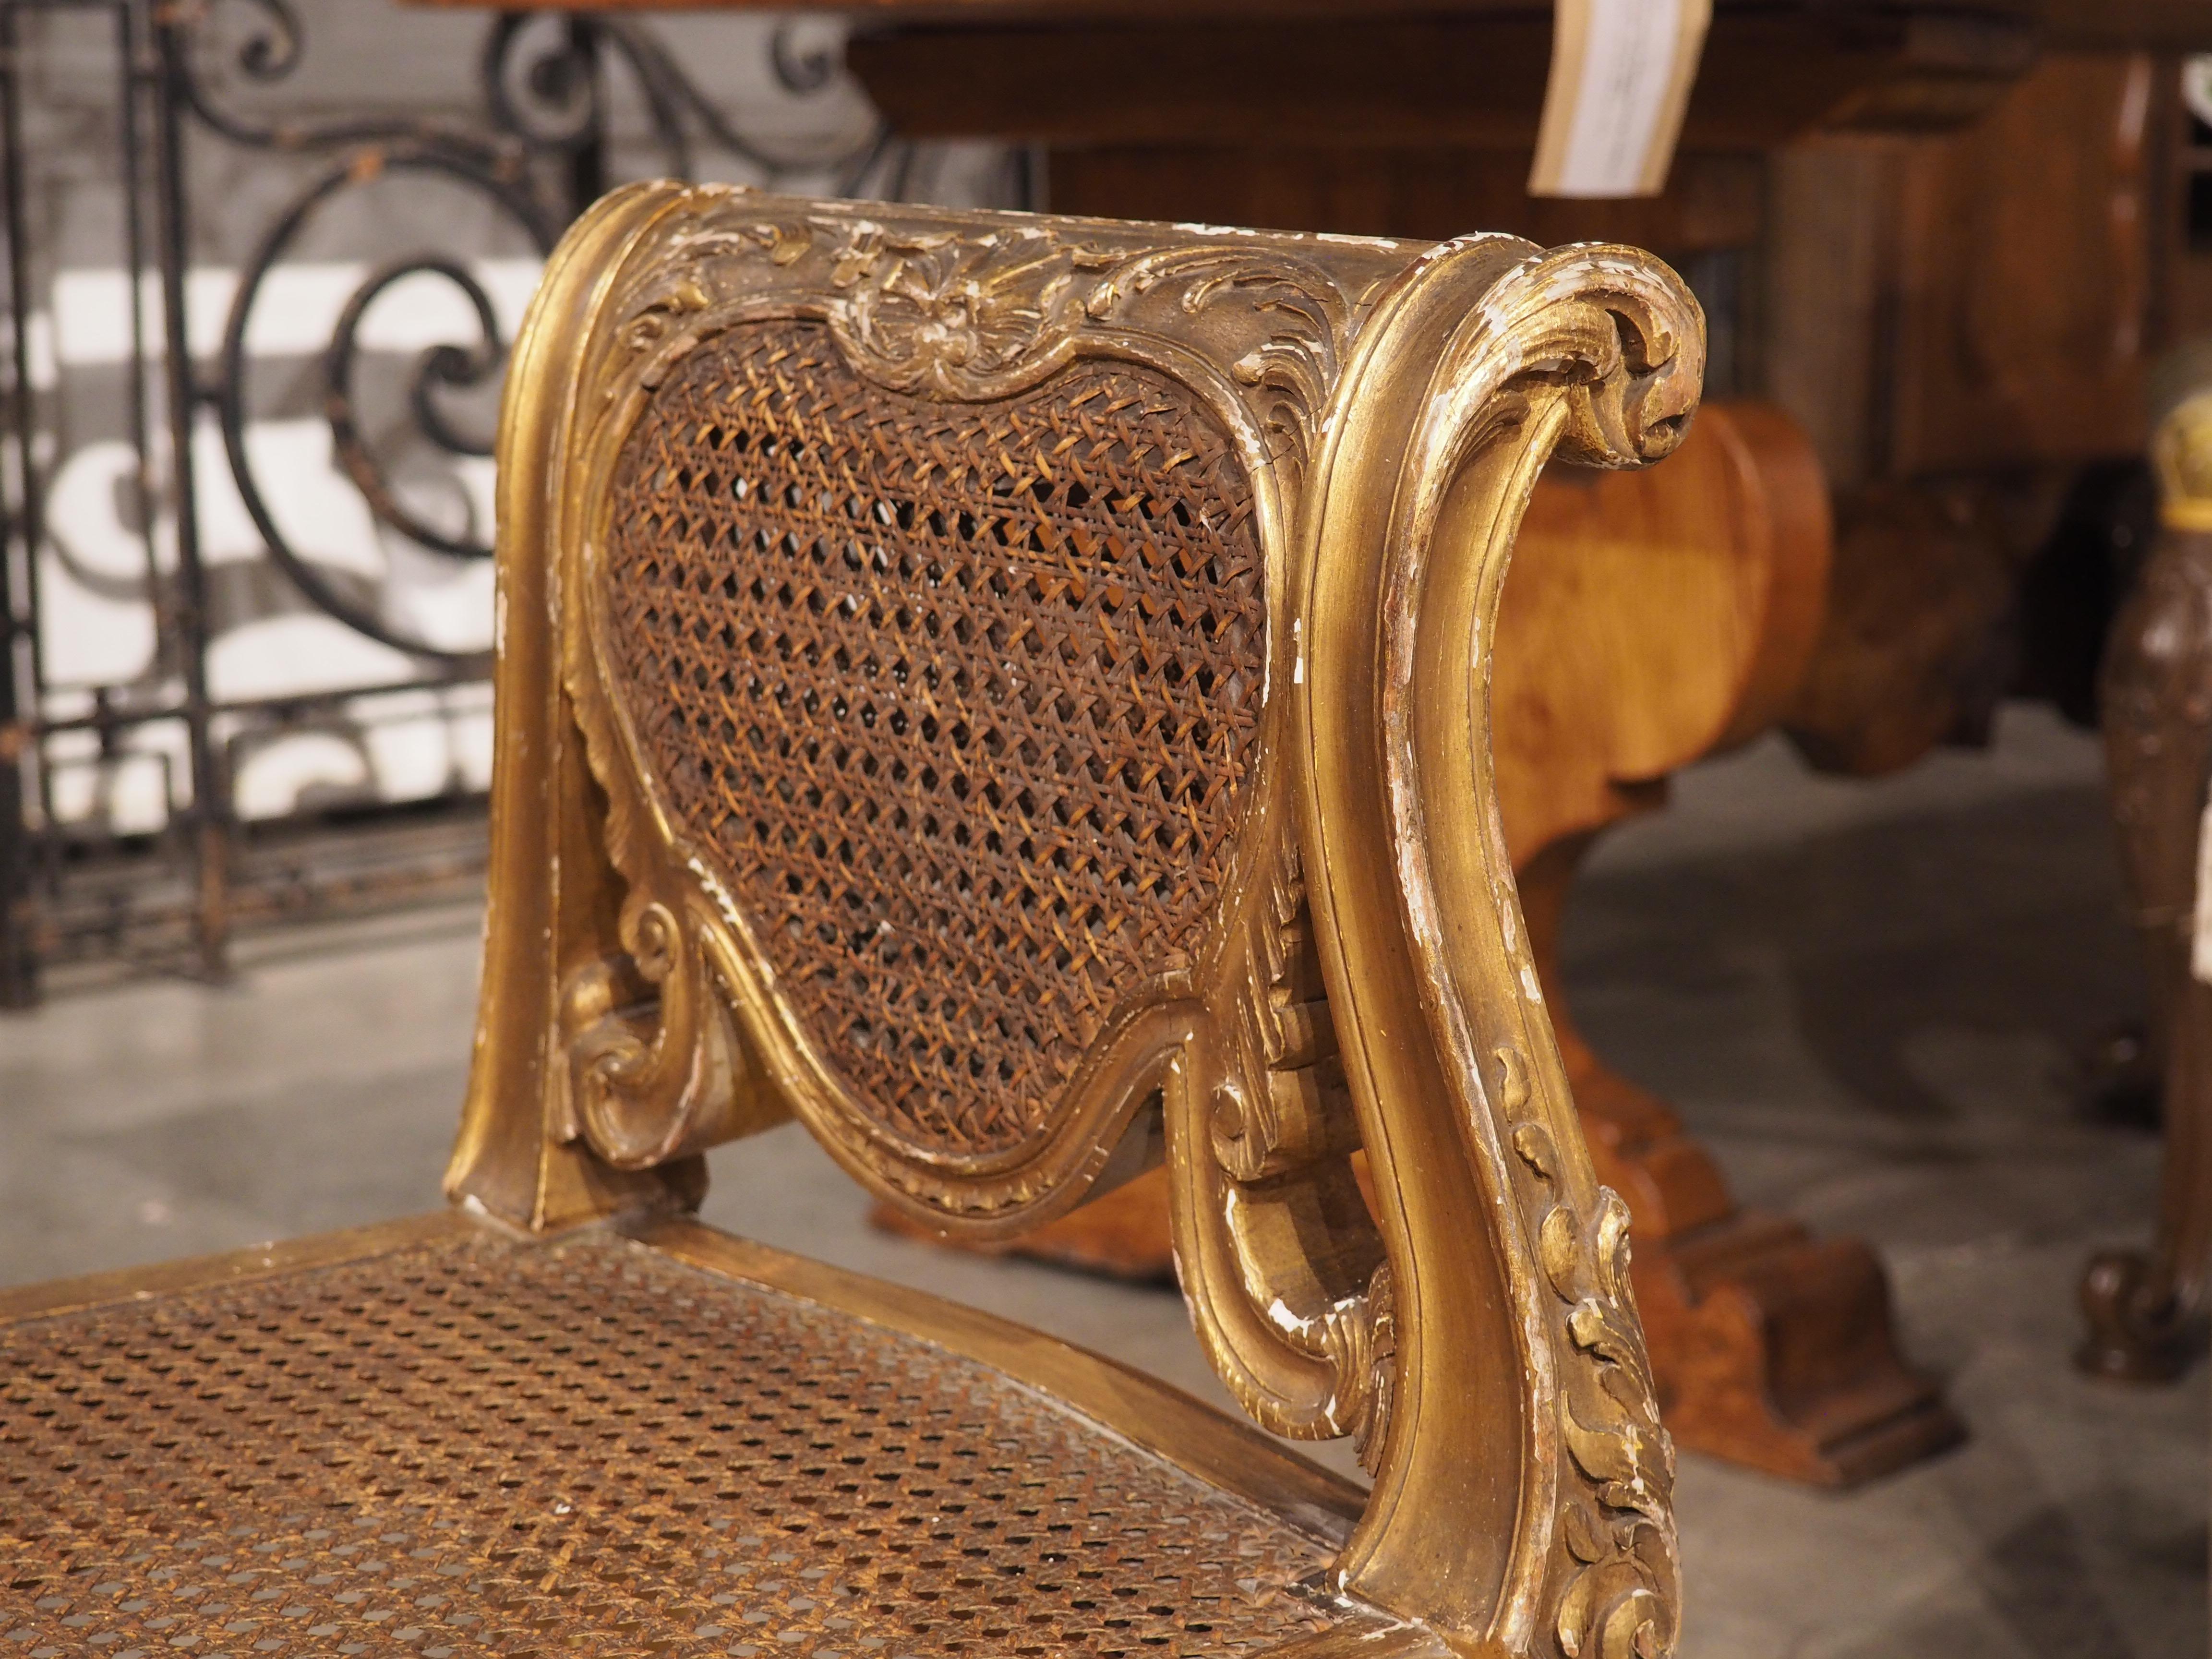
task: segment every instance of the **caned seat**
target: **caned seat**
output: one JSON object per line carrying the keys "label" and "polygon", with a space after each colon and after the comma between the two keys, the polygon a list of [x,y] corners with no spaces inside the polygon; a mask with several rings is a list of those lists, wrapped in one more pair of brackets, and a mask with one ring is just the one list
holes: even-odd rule
{"label": "caned seat", "polygon": [[9,1638],[46,1656],[190,1650],[249,1654],[761,1651],[797,1656],[951,1650],[1252,1652],[1349,1618],[1315,1590],[1357,1507],[1343,1489],[1244,1431],[1246,1451],[1273,1480],[1225,1490],[1138,1447],[989,1363],[866,1316],[884,1292],[818,1267],[793,1291],[772,1287],[795,1265],[678,1222],[641,1243],[596,1229],[536,1245],[443,1217],[306,1254],[276,1273],[210,1274],[161,1294],[18,1323],[7,1346]]}
{"label": "caned seat", "polygon": [[[0,1652],[33,1654],[1139,1655],[1664,1654],[1676,1631],[1670,1463],[1627,1285],[1626,1212],[1590,1176],[1525,945],[1488,779],[1487,659],[1514,525],[1547,461],[1638,465],[1676,442],[1698,393],[1702,325],[1676,279],[1634,252],[1472,237],[1438,246],[824,202],[655,185],[616,192],[563,241],[515,348],[499,441],[501,597],[491,898],[477,1046],[442,1214],[209,1261],[0,1294]],[[1178,1267],[1200,1342],[1255,1428],[1109,1361],[1003,1322],[752,1244],[694,1221],[708,1147],[797,1116],[876,1195],[945,1232],[1010,1237],[1164,1159],[1175,1188]],[[1319,1470],[1282,1440],[1354,1436],[1373,1491]],[[1370,1211],[1346,1160],[1363,1146],[1376,1177]]]}

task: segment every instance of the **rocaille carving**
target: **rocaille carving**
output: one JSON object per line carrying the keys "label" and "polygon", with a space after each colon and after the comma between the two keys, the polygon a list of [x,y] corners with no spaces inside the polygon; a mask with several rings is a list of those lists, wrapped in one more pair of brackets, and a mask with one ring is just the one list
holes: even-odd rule
{"label": "rocaille carving", "polygon": [[[1626,1205],[1610,1188],[1601,1188],[1594,1214],[1582,1215],[1563,1197],[1546,1210],[1538,1231],[1538,1251],[1547,1284],[1568,1310],[1567,1329],[1583,1364],[1570,1370],[1558,1403],[1562,1438],[1582,1480],[1567,1493],[1560,1512],[1561,1530],[1575,1563],[1555,1613],[1556,1637],[1569,1659],[1634,1659],[1673,1650],[1676,1613],[1666,1590],[1678,1577],[1675,1530],[1670,1504],[1675,1464],[1671,1439],[1659,1420],[1650,1364],[1635,1321],[1629,1273],[1629,1218]],[[1516,1154],[1549,1190],[1557,1191],[1557,1148],[1542,1124],[1523,1121],[1511,1133]],[[1509,1088],[1518,1057],[1503,1049],[1498,1056]]]}
{"label": "rocaille carving", "polygon": [[[726,297],[758,301],[780,293],[807,296],[859,373],[889,389],[974,401],[1013,393],[1060,368],[1085,345],[1152,356],[1161,346],[1186,369],[1218,376],[1261,436],[1261,453],[1294,477],[1310,454],[1320,415],[1364,294],[1349,294],[1322,264],[1231,232],[1146,247],[1140,236],[1161,228],[1068,221],[954,228],[850,215],[732,213],[728,203],[702,198],[672,237],[681,262],[628,301],[633,317],[623,336],[629,351],[669,360],[687,348],[688,319],[715,312]],[[1207,336],[1194,353],[1191,335]]]}
{"label": "rocaille carving", "polygon": [[[606,841],[633,889],[651,890],[740,1006],[787,1027],[763,1077],[820,1076],[793,1102],[854,1169],[890,1197],[1000,1227],[1065,1203],[1103,1166],[1090,1150],[1156,1098],[1217,957],[1231,864],[1261,862],[1275,831],[1241,830],[1256,763],[1268,653],[1269,524],[1279,524],[1358,304],[1325,268],[1259,239],[1144,240],[1156,228],[1001,221],[987,230],[696,192],[659,228],[667,256],[650,262],[610,301],[617,350],[597,379],[603,429],[620,441],[597,486],[623,501],[578,573],[592,626],[566,645],[569,689],[596,774],[609,794]],[[775,756],[781,783],[830,789],[858,814],[832,841],[805,802],[787,819],[730,811],[763,758],[678,757],[685,720],[719,740],[719,697],[757,688],[787,739],[809,751]],[[604,1042],[648,1042],[649,1004],[604,1040],[593,1085],[659,1125],[685,1118],[664,1069],[609,1070]],[[757,592],[687,590],[661,560],[688,556],[694,580],[761,558],[775,580]],[[747,683],[714,654],[744,629],[777,684]],[[566,970],[588,1002],[622,963],[584,962]],[[656,631],[673,603],[709,638]],[[818,769],[878,768],[842,793]],[[1388,244],[1364,244],[1370,287],[1389,266]],[[830,727],[795,733],[811,688]],[[760,486],[745,500],[683,479]],[[743,467],[723,447],[765,436]],[[902,832],[933,827],[948,839],[928,848]],[[951,855],[974,845],[995,873]]]}
{"label": "rocaille carving", "polygon": [[[1255,752],[1266,654],[1261,574],[1249,486],[1224,434],[1183,392],[1141,368],[1086,361],[989,407],[922,401],[861,380],[820,323],[744,324],[671,373],[635,425],[616,474],[605,574],[611,682],[673,815],[709,852],[792,1007],[863,1108],[908,1146],[955,1157],[1024,1151],[1045,1133],[1079,1062],[1122,1002],[1188,969],[1218,897]],[[981,325],[972,365],[1015,348]],[[872,310],[855,325],[878,337],[893,325]]]}
{"label": "rocaille carving", "polygon": [[[552,276],[538,324],[574,360],[523,413],[558,407],[540,465],[502,483],[509,614],[559,617],[557,666],[502,656],[501,704],[540,722],[502,750],[508,772],[581,750],[605,798],[578,789],[562,822],[607,858],[542,936],[562,941],[550,1133],[622,1165],[797,1113],[848,1168],[914,1213],[986,1236],[1030,1226],[1162,1145],[1172,1169],[1177,1266],[1202,1346],[1245,1409],[1278,1433],[1356,1436],[1378,1495],[1330,1571],[1331,1585],[1431,1629],[1459,1652],[1658,1659],[1675,1640],[1670,1464],[1626,1279],[1626,1211],[1591,1178],[1521,931],[1488,769],[1484,674],[1513,526],[1547,458],[1632,466],[1666,454],[1695,404],[1703,349],[1694,301],[1642,255],[1473,236],[1437,247],[828,204],[651,185],[610,200],[587,224],[597,262]],[[509,1060],[479,1069],[455,1190],[510,1191],[504,1113]],[[1348,1154],[1364,1142],[1375,1168],[1377,1213],[1364,1202]]]}
{"label": "rocaille carving", "polygon": [[587,1136],[602,1157],[620,1170],[643,1170],[742,1133],[748,1128],[740,1110],[750,1071],[721,984],[711,968],[698,930],[684,924],[678,909],[640,890],[631,895],[621,918],[622,957],[589,961],[569,975],[562,987],[560,1030],[567,1061],[557,1131],[564,1140]]}
{"label": "rocaille carving", "polygon": [[1296,1438],[1353,1437],[1370,1468],[1384,1442],[1395,1342],[1389,1266],[1348,1159],[1359,1134],[1340,1061],[1296,848],[1285,845],[1245,925],[1239,977],[1209,1045],[1210,1063],[1194,1066],[1171,1096],[1170,1122],[1190,1145],[1201,1138],[1212,1157],[1184,1158],[1176,1168],[1177,1256],[1202,1346],[1246,1407],[1271,1431]]}

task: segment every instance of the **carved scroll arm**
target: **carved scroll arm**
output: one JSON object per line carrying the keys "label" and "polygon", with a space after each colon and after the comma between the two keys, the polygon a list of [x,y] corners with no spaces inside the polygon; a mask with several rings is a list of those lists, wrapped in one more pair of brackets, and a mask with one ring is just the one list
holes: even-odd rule
{"label": "carved scroll arm", "polygon": [[1347,368],[1304,508],[1304,653],[1294,695],[1312,905],[1348,1081],[1374,1170],[1396,1298],[1394,1404],[1370,1510],[1339,1565],[1346,1587],[1399,1613],[1425,1619],[1465,1650],[1653,1656],[1673,1647],[1678,1589],[1668,1494],[1672,1467],[1625,1277],[1625,1211],[1591,1176],[1527,947],[1492,782],[1487,662],[1512,536],[1539,471],[1556,447],[1584,462],[1622,466],[1659,458],[1680,438],[1702,375],[1702,329],[1694,302],[1668,273],[1626,252],[1580,247],[1540,257],[1503,239],[1472,239],[1436,250],[1382,302]]}

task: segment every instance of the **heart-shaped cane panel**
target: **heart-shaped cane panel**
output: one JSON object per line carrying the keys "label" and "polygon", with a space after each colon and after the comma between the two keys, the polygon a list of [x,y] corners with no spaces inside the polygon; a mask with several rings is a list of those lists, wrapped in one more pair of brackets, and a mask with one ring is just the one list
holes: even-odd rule
{"label": "heart-shaped cane panel", "polygon": [[1184,389],[1141,367],[1084,360],[1021,395],[988,405],[934,401],[882,389],[854,373],[823,325],[784,320],[732,329],[691,352],[656,391],[622,453],[605,557],[610,672],[663,800],[713,862],[770,962],[780,993],[863,1111],[923,1153],[957,1159],[1013,1156],[1044,1142],[1085,1048],[1144,981],[1189,967],[1223,883],[1258,744],[1266,644],[1261,560],[1249,481],[1221,425]]}

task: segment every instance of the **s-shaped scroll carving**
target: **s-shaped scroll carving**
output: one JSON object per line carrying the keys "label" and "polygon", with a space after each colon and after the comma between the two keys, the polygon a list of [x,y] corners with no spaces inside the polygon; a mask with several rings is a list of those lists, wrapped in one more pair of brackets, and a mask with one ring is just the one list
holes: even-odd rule
{"label": "s-shaped scroll carving", "polygon": [[1348,1160],[1359,1135],[1345,1080],[1295,848],[1281,846],[1269,882],[1245,921],[1236,979],[1206,1037],[1195,1045],[1169,1097],[1172,1133],[1188,1151],[1175,1161],[1176,1259],[1202,1346],[1243,1407],[1271,1431],[1297,1438],[1356,1437],[1364,1458],[1379,1454],[1389,1411],[1395,1332],[1389,1267]]}
{"label": "s-shaped scroll carving", "polygon": [[1344,1589],[1436,1627],[1462,1650],[1586,1659],[1657,1659],[1674,1647],[1679,1589],[1668,1495],[1672,1465],[1626,1279],[1626,1212],[1591,1174],[1522,928],[1491,769],[1488,661],[1512,539],[1538,473],[1555,450],[1589,465],[1626,466],[1660,459],[1678,442],[1700,387],[1704,341],[1696,304],[1670,272],[1628,251],[1581,246],[1544,254],[1505,238],[1471,238],[1437,248],[1379,301],[1338,383],[1304,504],[1297,614],[1307,647],[1293,678],[1291,759],[1298,769],[1309,894],[1346,1079],[1370,1157],[1391,1274],[1395,1357],[1373,1500],[1337,1568]]}
{"label": "s-shaped scroll carving", "polygon": [[636,890],[623,906],[618,931],[625,955],[587,963],[571,973],[562,987],[559,1031],[567,1066],[556,1132],[564,1141],[581,1137],[615,1169],[642,1170],[745,1133],[750,1065],[697,921],[643,890]]}

